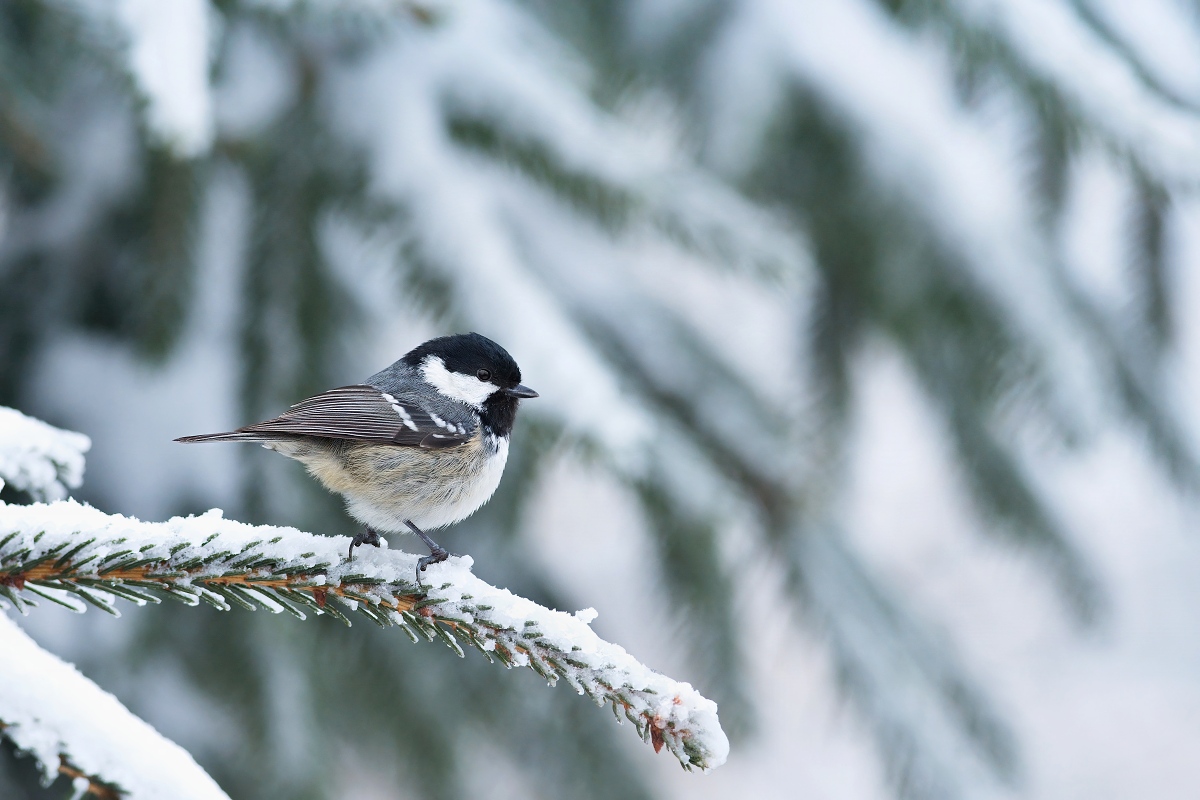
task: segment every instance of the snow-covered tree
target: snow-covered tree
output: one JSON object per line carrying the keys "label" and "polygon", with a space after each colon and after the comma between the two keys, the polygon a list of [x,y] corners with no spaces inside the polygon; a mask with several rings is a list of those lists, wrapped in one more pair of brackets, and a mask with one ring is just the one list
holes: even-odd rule
{"label": "snow-covered tree", "polygon": [[[877,578],[845,536],[842,509],[861,352],[873,341],[895,349],[940,416],[983,530],[1029,552],[1082,626],[1103,614],[1105,590],[1028,467],[1030,438],[1075,447],[1115,420],[1130,423],[1181,488],[1196,485],[1196,459],[1175,413],[1164,357],[1172,335],[1167,237],[1173,199],[1190,188],[1200,136],[1197,86],[1178,78],[1117,3],[1008,0],[628,3],[146,1],[109,4],[14,0],[0,8],[0,143],[6,216],[0,261],[0,401],[78,426],[148,411],[180,426],[176,434],[264,417],[304,395],[362,378],[430,330],[479,328],[512,350],[545,399],[519,431],[502,491],[469,527],[476,563],[545,606],[572,606],[521,530],[546,470],[558,460],[581,460],[613,476],[643,508],[656,580],[629,590],[679,620],[702,688],[718,701],[735,740],[754,731],[744,666],[749,642],[737,610],[751,576],[779,578],[801,624],[825,636],[841,689],[872,729],[895,789],[906,797],[959,796],[972,769],[1009,782],[1020,774],[1020,744],[944,639]],[[479,668],[446,676],[431,656],[371,636],[337,639],[337,661],[315,657],[340,635],[310,624],[282,630],[260,615],[183,618],[164,608],[137,616],[138,651],[95,655],[96,664],[172,665],[190,694],[219,699],[239,733],[236,753],[210,736],[197,755],[233,796],[320,796],[332,752],[314,721],[338,717],[339,740],[366,752],[386,740],[431,797],[463,795],[461,730],[502,750],[547,796],[638,797],[650,791],[598,721],[545,712],[545,699]],[[102,505],[141,483],[164,515],[222,505],[244,519],[344,534],[350,522],[283,463],[211,456],[200,478],[172,463],[148,473],[145,425],[115,423],[130,474],[94,476],[92,499]],[[1113,296],[1093,293],[1062,233],[1079,174],[1099,163],[1129,194],[1129,275]],[[118,370],[76,346],[79,331],[111,339],[110,360],[131,352],[158,371]],[[1196,42],[1191,12],[1165,0],[1147,5],[1184,44]],[[103,415],[85,398],[117,382],[125,407]],[[354,692],[356,677],[382,671],[422,677]]]}

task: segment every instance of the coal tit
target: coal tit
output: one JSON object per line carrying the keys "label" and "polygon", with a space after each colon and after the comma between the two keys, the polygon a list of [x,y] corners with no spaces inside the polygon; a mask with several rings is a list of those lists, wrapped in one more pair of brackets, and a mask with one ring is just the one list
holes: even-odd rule
{"label": "coal tit", "polygon": [[178,438],[178,442],[251,441],[299,461],[328,489],[344,496],[349,513],[367,527],[353,538],[349,554],[360,544],[379,544],[378,532],[413,532],[431,549],[418,563],[418,572],[450,555],[424,532],[461,521],[482,506],[496,490],[507,460],[510,434],[520,400],[539,396],[521,383],[520,367],[500,345],[476,333],[440,337],[425,342],[362,384],[336,388],[299,402],[278,417],[229,432]]}

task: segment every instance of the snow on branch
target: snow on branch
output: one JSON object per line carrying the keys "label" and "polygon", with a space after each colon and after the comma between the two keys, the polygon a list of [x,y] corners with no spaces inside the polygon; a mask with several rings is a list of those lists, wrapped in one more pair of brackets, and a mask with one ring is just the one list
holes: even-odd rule
{"label": "snow on branch", "polygon": [[72,779],[76,797],[89,794],[102,800],[172,798],[179,800],[228,800],[227,796],[181,747],[159,735],[152,727],[129,712],[117,699],[94,684],[71,666],[43,650],[6,616],[0,614],[0,729],[20,750],[34,755],[48,783],[61,773]]}
{"label": "snow on branch", "polygon": [[[771,36],[772,47],[763,51],[783,53],[784,63],[851,126],[868,168],[909,202],[955,251],[969,285],[987,297],[1012,323],[1014,332],[1036,347],[1055,380],[1049,384],[1059,416],[1085,431],[1095,426],[1100,410],[1094,399],[1102,395],[1100,368],[1085,347],[1086,338],[1056,272],[1053,252],[1047,248],[1003,141],[960,106],[953,81],[938,61],[930,59],[928,44],[908,32],[885,11],[869,0],[826,0],[801,4],[755,3],[748,6],[757,17],[755,24]],[[859,53],[871,53],[870,69],[865,69]]]}
{"label": "snow on branch", "polygon": [[78,487],[82,481],[84,469],[84,453],[90,449],[91,441],[86,435],[56,428],[13,409],[0,406],[0,488],[6,482],[40,500],[54,500],[64,498],[70,489]]}
{"label": "snow on branch", "polygon": [[181,0],[171,3],[160,3],[153,0],[127,0],[121,3],[79,4],[83,10],[122,39],[128,73],[146,101],[144,111],[149,128],[159,140],[183,157],[203,155],[211,146],[215,133],[212,92],[208,78],[210,55],[214,50],[211,34],[212,11],[206,0]]}
{"label": "snow on branch", "polygon": [[[947,5],[968,29],[990,31],[1031,71],[1059,88],[1067,102],[1074,105],[1089,122],[1097,126],[1118,149],[1130,151],[1148,171],[1167,184],[1195,186],[1200,174],[1200,121],[1194,111],[1150,88],[1125,55],[1086,23],[1072,3],[1037,0],[975,0]],[[1184,31],[1190,26],[1182,19]]]}
{"label": "snow on branch", "polygon": [[222,610],[264,608],[274,613],[329,615],[349,625],[354,611],[382,626],[397,626],[411,639],[440,640],[462,657],[465,645],[479,650],[490,662],[532,669],[553,686],[560,678],[601,706],[609,705],[619,724],[626,718],[656,751],[666,747],[686,769],[710,770],[725,762],[729,744],[719,724],[716,705],[683,682],[675,681],[644,666],[617,645],[603,641],[588,627],[596,612],[588,609],[572,614],[551,610],[481,581],[472,574],[469,556],[431,566],[418,584],[415,555],[385,549],[359,548],[352,559],[345,558],[348,538],[319,536],[289,528],[254,526],[223,519],[219,510],[156,524],[106,513],[72,501],[22,506],[0,505],[0,600],[24,612],[40,597],[82,612],[88,603],[115,615],[117,598],[143,605],[165,597],[196,605],[202,601]]}

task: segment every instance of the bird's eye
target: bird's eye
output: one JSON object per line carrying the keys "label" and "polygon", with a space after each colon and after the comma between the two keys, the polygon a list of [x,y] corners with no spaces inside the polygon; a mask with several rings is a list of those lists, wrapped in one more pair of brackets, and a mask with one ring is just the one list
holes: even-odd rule
{"label": "bird's eye", "polygon": [[486,382],[490,381],[491,375],[490,371],[486,369],[481,369],[477,371],[476,376],[481,382]]}

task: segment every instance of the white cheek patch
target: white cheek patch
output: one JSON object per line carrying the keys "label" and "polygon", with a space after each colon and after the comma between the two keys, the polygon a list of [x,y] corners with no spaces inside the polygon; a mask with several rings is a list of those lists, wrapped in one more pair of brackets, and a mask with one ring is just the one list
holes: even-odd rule
{"label": "white cheek patch", "polygon": [[484,382],[473,376],[451,372],[446,368],[442,359],[436,356],[428,356],[421,365],[420,370],[425,380],[445,396],[480,410],[484,402],[500,388],[489,382]]}

